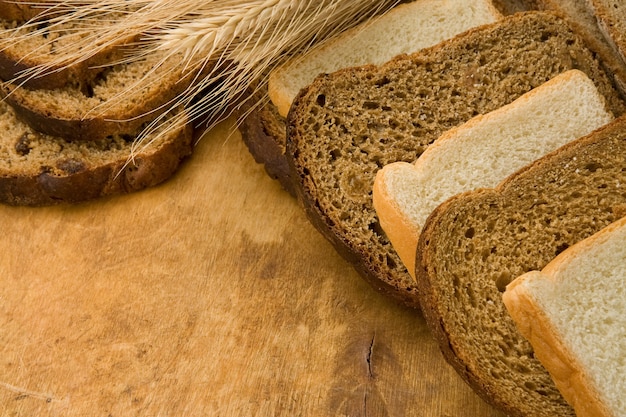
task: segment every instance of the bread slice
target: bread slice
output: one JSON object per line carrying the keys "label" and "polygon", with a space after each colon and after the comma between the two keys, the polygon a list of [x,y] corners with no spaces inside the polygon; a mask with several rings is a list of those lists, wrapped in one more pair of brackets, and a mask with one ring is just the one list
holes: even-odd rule
{"label": "bread slice", "polygon": [[294,97],[319,74],[333,72],[342,68],[367,64],[381,64],[400,54],[409,53],[435,44],[473,27],[498,20],[502,16],[489,0],[418,0],[396,6],[385,14],[353,28],[311,50],[303,56],[296,56],[269,74],[268,94],[281,116],[286,117]]}
{"label": "bread slice", "polygon": [[511,415],[524,416],[570,416],[574,414],[557,389],[547,371],[536,358],[530,344],[520,333],[502,301],[502,293],[513,279],[529,271],[540,270],[560,253],[618,219],[626,205],[626,117],[622,116],[591,134],[568,144],[519,171],[493,189],[481,189],[455,196],[440,205],[426,221],[416,252],[416,275],[423,313],[446,358],[463,377],[488,401]]}
{"label": "bread slice", "polygon": [[187,71],[179,65],[177,60],[173,58],[160,65],[163,57],[158,54],[152,54],[140,60],[107,68],[101,75],[90,83],[87,93],[72,84],[52,90],[22,87],[9,83],[2,84],[2,93],[6,101],[13,106],[19,117],[34,129],[49,135],[60,136],[73,140],[90,140],[115,135],[133,135],[139,127],[170,108],[171,102],[190,85],[194,76],[193,71]]}
{"label": "bread slice", "polygon": [[294,102],[288,121],[287,157],[290,163],[298,196],[312,222],[363,275],[376,288],[412,305],[419,305],[416,285],[381,228],[372,203],[372,188],[376,172],[387,164],[398,161],[413,162],[442,133],[480,114],[489,112],[509,103],[564,71],[576,68],[587,74],[607,101],[610,110],[616,115],[624,113],[624,105],[610,81],[590,52],[563,20],[549,13],[529,12],[509,16],[493,24],[474,29],[422,52],[397,58],[384,65],[353,68],[318,77]]}
{"label": "bread slice", "polygon": [[145,139],[154,142],[133,154],[133,138],[114,135],[104,138],[74,142],[62,138],[41,134],[20,121],[11,107],[6,102],[0,102],[0,124],[3,134],[0,143],[0,202],[12,205],[27,205],[36,206],[63,203],[75,203],[110,195],[133,192],[159,184],[173,175],[182,163],[192,152],[192,129],[189,123],[169,129],[174,119],[167,120],[154,135]]}
{"label": "bread slice", "polygon": [[626,216],[584,240],[570,247],[545,266],[542,271],[530,271],[510,283],[503,294],[503,301],[522,335],[530,341],[536,356],[550,373],[563,396],[573,407],[578,417],[614,417],[626,415],[626,381],[623,377],[626,373],[626,348],[624,344],[626,324],[624,279],[626,272]]}
{"label": "bread slice", "polygon": [[570,141],[583,136],[611,121],[613,117],[606,106],[604,97],[599,94],[593,82],[580,70],[569,70],[525,94],[513,102],[489,113],[477,116],[460,126],[447,131],[430,145],[415,163],[397,162],[387,165],[377,172],[373,188],[373,203],[382,227],[402,261],[413,276],[415,268],[415,254],[421,229],[428,215],[441,203],[453,195],[480,187],[494,187],[502,180],[524,166]]}
{"label": "bread slice", "polygon": [[[492,21],[501,17],[489,0],[453,1],[419,0],[397,6],[383,16],[362,24],[313,49],[304,56],[296,56],[270,74],[268,90],[256,92],[256,99],[247,101],[239,112],[242,119],[240,126],[242,137],[256,161],[264,166],[270,177],[277,180],[289,193],[294,194],[289,168],[284,154],[286,138],[285,116],[296,93],[312,81],[315,76],[342,68],[365,64],[380,64],[401,53],[414,52],[422,48],[433,45],[447,37],[451,37],[467,29]],[[419,29],[398,30],[398,26],[406,27],[407,23]],[[264,101],[266,92],[274,101]]]}
{"label": "bread slice", "polygon": [[613,78],[615,83],[620,89],[622,95],[626,97],[626,63],[613,44],[613,42],[608,41],[600,27],[594,12],[589,3],[589,0],[535,0],[539,8],[556,12],[569,21],[573,28],[584,37],[586,42],[590,49],[597,53],[603,66],[609,75]]}
{"label": "bread slice", "polygon": [[599,26],[606,38],[614,47],[619,53],[624,61],[626,61],[626,3],[616,0],[587,0],[597,19]]}

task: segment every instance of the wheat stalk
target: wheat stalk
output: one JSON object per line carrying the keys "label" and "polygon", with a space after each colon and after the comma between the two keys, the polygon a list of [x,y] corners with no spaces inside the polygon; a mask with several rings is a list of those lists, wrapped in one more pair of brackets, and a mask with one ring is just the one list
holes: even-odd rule
{"label": "wheat stalk", "polygon": [[[0,43],[0,49],[5,45],[26,42],[42,34],[38,28],[44,20],[47,33],[56,31],[59,37],[74,35],[79,41],[57,51],[49,62],[31,70],[27,75],[32,77],[39,76],[49,71],[89,60],[101,52],[132,39],[139,42],[131,47],[124,61],[131,62],[152,54],[162,54],[161,65],[171,62],[174,56],[185,70],[197,74],[196,82],[176,99],[167,105],[172,108],[185,105],[193,121],[213,124],[228,116],[228,109],[239,100],[252,85],[264,86],[266,73],[289,55],[304,52],[313,45],[323,42],[336,34],[394,6],[399,0],[166,0],[67,0],[56,3],[55,9],[30,23],[32,31],[16,30],[1,34],[7,43]],[[162,119],[157,118],[137,139],[134,148],[136,152],[151,144],[146,139],[156,130]],[[155,68],[117,97],[118,101],[145,82],[154,82]],[[63,32],[68,23],[82,22],[67,34]],[[175,128],[177,123],[172,123],[169,128]]]}

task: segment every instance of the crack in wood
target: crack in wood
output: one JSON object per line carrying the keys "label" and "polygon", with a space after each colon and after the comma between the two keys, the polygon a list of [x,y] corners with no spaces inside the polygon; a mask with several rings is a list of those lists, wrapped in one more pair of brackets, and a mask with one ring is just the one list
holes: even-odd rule
{"label": "crack in wood", "polygon": [[374,333],[371,340],[366,358],[366,359],[368,366],[368,375],[369,379],[373,379],[374,377],[372,361],[373,350],[375,341],[375,335]]}

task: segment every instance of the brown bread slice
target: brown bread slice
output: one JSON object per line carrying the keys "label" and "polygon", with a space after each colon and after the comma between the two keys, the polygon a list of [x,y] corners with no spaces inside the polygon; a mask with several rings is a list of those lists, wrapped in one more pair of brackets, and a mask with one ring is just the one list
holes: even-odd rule
{"label": "brown bread slice", "polygon": [[511,415],[520,416],[570,416],[574,413],[564,401],[546,370],[534,356],[532,347],[518,331],[502,301],[502,292],[511,280],[528,271],[541,269],[556,256],[570,246],[593,234],[617,219],[626,203],[626,116],[548,155],[503,181],[496,189],[484,189],[459,195],[442,204],[428,219],[422,232],[416,255],[416,273],[423,312],[446,358],[463,377],[488,401]]}
{"label": "brown bread slice", "polygon": [[90,83],[86,92],[74,85],[69,85],[50,90],[22,87],[9,83],[2,84],[2,93],[9,104],[13,107],[20,118],[36,130],[49,135],[60,136],[73,140],[89,140],[115,135],[133,135],[139,127],[156,117],[171,106],[171,102],[190,85],[194,76],[193,71],[185,71],[176,58],[169,59],[162,65],[157,65],[163,57],[158,54],[152,54],[142,59],[130,63],[116,65],[107,69]]}
{"label": "brown bread slice", "polygon": [[609,79],[580,38],[573,33],[563,20],[549,13],[529,12],[510,16],[494,24],[475,29],[423,52],[398,58],[380,67],[370,66],[348,69],[317,78],[294,102],[288,123],[287,157],[291,165],[298,196],[312,222],[362,274],[376,288],[414,306],[418,305],[418,289],[381,229],[372,204],[372,187],[377,170],[389,163],[399,161],[414,162],[428,145],[445,131],[461,124],[478,114],[493,111],[568,69],[579,69],[591,78],[615,115],[624,113],[624,105]]}
{"label": "brown bread slice", "polygon": [[552,260],[540,271],[530,271],[513,280],[502,295],[502,300],[522,335],[528,339],[534,350],[534,354],[550,373],[558,389],[574,409],[577,417],[614,417],[626,415],[626,380],[623,376],[626,372],[626,346],[623,342],[626,328],[626,288],[623,284],[626,270],[626,217],[622,217],[600,231],[568,248]]}
{"label": "brown bread slice", "polygon": [[573,28],[583,36],[590,49],[597,53],[603,66],[609,75],[613,78],[615,83],[621,91],[622,95],[626,97],[626,63],[612,43],[608,41],[600,27],[593,10],[590,5],[588,0],[537,0],[539,8],[556,12],[569,21]]}
{"label": "brown bread slice", "polygon": [[598,22],[600,28],[607,39],[619,53],[624,61],[626,61],[626,4],[621,0],[586,0],[591,8]]}
{"label": "brown bread slice", "polygon": [[12,205],[50,205],[60,203],[75,203],[109,195],[133,192],[161,183],[173,175],[181,163],[192,151],[192,130],[190,124],[185,124],[163,133],[173,120],[164,122],[160,130],[146,140],[154,139],[153,143],[135,154],[133,160],[129,162],[134,138],[115,135],[104,138],[74,142],[36,132],[17,118],[12,108],[4,102],[0,102],[0,124],[3,134],[0,143],[0,202]]}

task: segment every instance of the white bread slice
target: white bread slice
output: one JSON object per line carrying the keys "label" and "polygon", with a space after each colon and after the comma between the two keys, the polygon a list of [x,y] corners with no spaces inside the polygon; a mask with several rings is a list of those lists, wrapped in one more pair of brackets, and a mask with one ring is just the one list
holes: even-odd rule
{"label": "white bread slice", "polygon": [[271,72],[268,83],[268,94],[281,116],[286,117],[293,100],[301,88],[305,87],[319,74],[330,73],[343,68],[368,64],[381,64],[400,54],[409,53],[433,45],[475,26],[493,22],[502,17],[490,0],[417,0],[396,7],[378,18],[362,24],[347,31],[311,50],[307,54],[293,58],[280,67]]}
{"label": "white bread slice", "polygon": [[382,228],[411,275],[415,277],[415,253],[422,227],[430,214],[438,205],[454,195],[477,188],[487,187],[491,188],[519,169],[570,141],[583,136],[609,122],[613,117],[606,107],[605,100],[598,92],[593,82],[580,70],[570,70],[535,88],[508,105],[484,115],[476,116],[465,123],[444,133],[414,163],[398,162],[387,165],[377,172],[373,188],[373,203]]}
{"label": "white bread slice", "polygon": [[562,252],[540,271],[532,271],[520,276],[509,284],[503,294],[503,301],[522,335],[527,338],[533,347],[535,355],[550,373],[558,389],[574,409],[578,417],[610,417],[626,416],[626,313],[626,288],[624,281],[626,274],[626,216]]}

